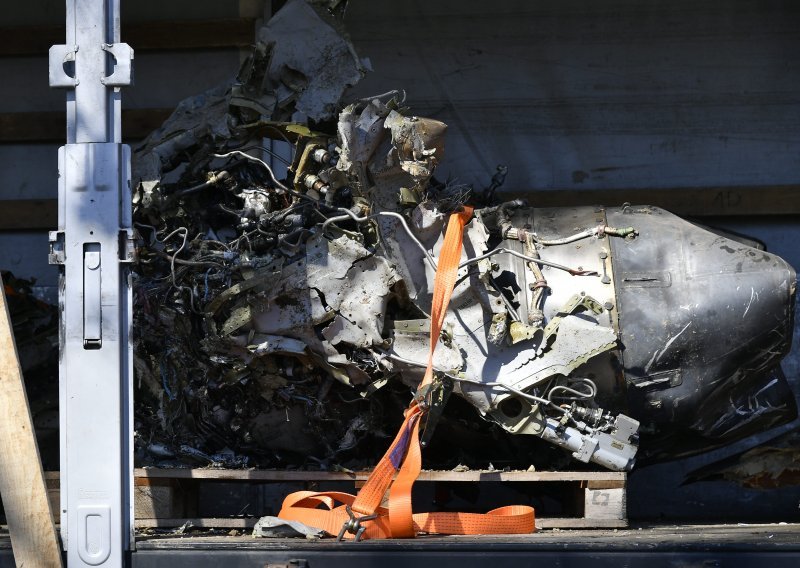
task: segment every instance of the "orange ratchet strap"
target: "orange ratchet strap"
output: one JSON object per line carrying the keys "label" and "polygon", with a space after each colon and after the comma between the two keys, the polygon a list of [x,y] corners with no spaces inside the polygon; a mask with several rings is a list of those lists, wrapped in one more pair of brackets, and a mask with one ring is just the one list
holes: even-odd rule
{"label": "orange ratchet strap", "polygon": [[[297,521],[322,530],[339,538],[368,539],[415,537],[418,532],[463,535],[494,534],[519,534],[535,532],[535,510],[527,506],[509,506],[496,509],[484,514],[450,512],[412,513],[411,489],[421,470],[420,423],[427,410],[416,398],[405,412],[405,419],[396,437],[359,492],[357,496],[340,492],[323,492],[301,491],[287,495],[278,516],[283,519]],[[426,371],[418,392],[431,383],[433,376],[433,356],[456,279],[461,256],[464,227],[472,215],[472,207],[464,207],[462,211],[452,214],[449,219],[435,277],[431,315],[430,349]],[[388,489],[388,506],[380,506]]]}

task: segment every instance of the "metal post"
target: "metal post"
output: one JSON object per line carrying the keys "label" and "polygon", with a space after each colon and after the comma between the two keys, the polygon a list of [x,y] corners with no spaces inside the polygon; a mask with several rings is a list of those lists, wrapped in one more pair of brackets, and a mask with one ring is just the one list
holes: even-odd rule
{"label": "metal post", "polygon": [[119,42],[119,0],[67,0],[66,44],[51,46],[49,66],[50,86],[67,88],[67,144],[59,149],[59,228],[50,235],[50,263],[61,265],[60,296],[61,321],[60,336],[61,531],[69,566],[123,567],[127,550],[132,549],[132,445],[131,390],[132,362],[130,336],[132,297],[129,264],[133,259],[130,189],[130,148],[120,143],[120,86],[130,85],[133,53],[129,45]]}

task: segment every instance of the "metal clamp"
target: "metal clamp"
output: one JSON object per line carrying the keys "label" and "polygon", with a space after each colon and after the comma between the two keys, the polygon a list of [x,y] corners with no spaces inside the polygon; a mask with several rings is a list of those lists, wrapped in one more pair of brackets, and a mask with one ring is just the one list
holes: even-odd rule
{"label": "metal clamp", "polygon": [[79,83],[78,79],[68,74],[64,68],[65,64],[75,62],[78,49],[78,45],[52,45],[49,50],[49,87],[72,88],[76,87]]}
{"label": "metal clamp", "polygon": [[132,85],[132,61],[134,57],[133,49],[126,43],[102,44],[101,49],[112,55],[115,60],[114,70],[112,74],[99,80],[106,87],[118,87]]}
{"label": "metal clamp", "polygon": [[60,265],[64,264],[66,256],[65,245],[65,236],[64,231],[49,231],[49,243],[50,251],[48,257],[50,265]]}
{"label": "metal clamp", "polygon": [[133,234],[133,230],[129,228],[120,229],[119,234],[119,259],[121,263],[133,263],[136,259],[136,251],[135,240]]}
{"label": "metal clamp", "polygon": [[376,514],[368,515],[360,517],[355,516],[350,505],[346,505],[345,509],[349,517],[349,519],[343,523],[343,525],[337,537],[337,541],[340,542],[344,539],[344,534],[349,533],[355,535],[354,542],[359,542],[367,528],[361,525],[362,522],[374,520],[379,516]]}

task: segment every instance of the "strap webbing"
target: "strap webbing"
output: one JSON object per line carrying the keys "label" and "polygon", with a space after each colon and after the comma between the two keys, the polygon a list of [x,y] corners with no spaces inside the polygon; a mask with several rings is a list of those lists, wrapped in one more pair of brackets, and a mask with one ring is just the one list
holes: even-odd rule
{"label": "strap webbing", "polygon": [[[415,399],[405,413],[405,419],[396,437],[356,497],[348,493],[299,491],[288,495],[278,516],[283,519],[299,521],[334,535],[340,534],[344,525],[351,529],[345,536],[352,539],[358,526],[366,528],[362,538],[396,538],[413,537],[420,532],[446,534],[512,534],[529,533],[535,531],[535,516],[533,508],[526,506],[511,506],[499,508],[484,514],[445,512],[412,514],[411,489],[421,470],[421,454],[419,441],[420,423],[426,411]],[[462,211],[450,215],[435,277],[431,314],[430,349],[426,371],[418,389],[430,384],[433,377],[433,357],[457,276],[461,255],[464,227],[472,215],[472,207],[464,207]],[[381,503],[388,489],[388,507],[382,507]],[[375,518],[354,521],[374,514]]]}

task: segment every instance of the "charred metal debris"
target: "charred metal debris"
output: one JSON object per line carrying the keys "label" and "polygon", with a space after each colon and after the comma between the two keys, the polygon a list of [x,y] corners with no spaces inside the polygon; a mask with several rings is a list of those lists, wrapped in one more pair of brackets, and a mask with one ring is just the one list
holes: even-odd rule
{"label": "charred metal debris", "polygon": [[[484,191],[434,179],[434,170],[443,157],[446,124],[410,113],[404,92],[394,91],[341,105],[342,95],[366,70],[324,5],[296,0],[288,3],[259,33],[258,42],[234,82],[182,102],[167,122],[134,151],[134,213],[138,252],[134,284],[137,460],[143,464],[181,463],[273,467],[364,467],[372,464],[400,420],[426,365],[433,280],[448,214],[467,202],[478,207],[465,231],[463,260],[434,362],[437,380],[428,395],[433,406],[423,440],[429,465],[451,468],[455,464],[558,467],[567,455],[619,471],[631,468],[638,445],[639,420],[626,416],[629,375],[641,381],[675,359],[661,356],[686,347],[668,334],[645,371],[623,365],[613,246],[628,247],[640,239],[637,223],[668,213],[649,208],[534,210],[517,201],[495,204],[492,198],[508,172],[501,165]],[[534,441],[538,437],[569,452],[552,452]],[[775,363],[777,354],[753,367],[755,371]],[[318,29],[313,43],[302,30]]]}

